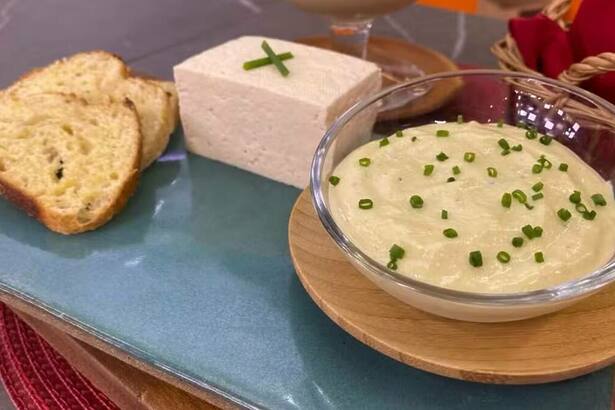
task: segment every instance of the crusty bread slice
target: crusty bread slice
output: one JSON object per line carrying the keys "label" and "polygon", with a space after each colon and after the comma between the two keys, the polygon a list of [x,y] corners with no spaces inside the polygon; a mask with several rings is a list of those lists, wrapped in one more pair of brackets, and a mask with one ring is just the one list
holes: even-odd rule
{"label": "crusty bread slice", "polygon": [[50,229],[63,234],[71,234],[97,228],[105,223],[122,208],[136,187],[141,157],[142,138],[137,114],[132,102],[90,104],[74,96],[59,94],[34,94],[20,97],[5,93],[0,95],[0,192],[10,200],[38,219]]}
{"label": "crusty bread slice", "polygon": [[173,133],[179,121],[179,100],[176,88],[174,82],[168,81],[156,81],[157,84],[166,92],[169,97],[170,105],[170,115],[168,124],[169,134]]}
{"label": "crusty bread slice", "polygon": [[10,87],[7,92],[20,96],[38,93],[56,93],[73,94],[84,99],[89,103],[122,102],[127,98],[133,102],[139,115],[143,137],[143,148],[141,169],[146,168],[163,152],[169,141],[170,127],[168,116],[173,110],[172,97],[156,82],[130,76],[130,70],[119,57],[104,51],[91,51],[81,53],[56,61],[45,67],[31,71]]}

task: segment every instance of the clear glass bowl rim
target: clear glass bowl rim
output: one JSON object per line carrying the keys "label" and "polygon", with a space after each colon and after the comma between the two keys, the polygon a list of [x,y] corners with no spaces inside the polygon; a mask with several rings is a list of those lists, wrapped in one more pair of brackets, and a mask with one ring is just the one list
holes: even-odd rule
{"label": "clear glass bowl rim", "polygon": [[584,277],[566,282],[552,287],[527,292],[509,293],[482,293],[461,291],[440,287],[416,280],[391,270],[371,258],[355,246],[343,233],[333,219],[325,203],[321,178],[327,153],[339,132],[348,122],[370,105],[397,91],[416,86],[422,83],[454,77],[462,77],[483,76],[534,80],[563,90],[579,97],[615,115],[615,106],[602,98],[583,89],[555,80],[537,75],[490,69],[475,69],[445,72],[429,75],[385,89],[374,95],[357,103],[337,118],[324,135],[316,150],[311,166],[310,175],[310,190],[313,204],[320,220],[326,231],[340,248],[356,262],[371,273],[383,279],[394,282],[414,292],[455,302],[497,306],[528,305],[569,300],[597,290],[611,283],[615,278],[615,260]]}

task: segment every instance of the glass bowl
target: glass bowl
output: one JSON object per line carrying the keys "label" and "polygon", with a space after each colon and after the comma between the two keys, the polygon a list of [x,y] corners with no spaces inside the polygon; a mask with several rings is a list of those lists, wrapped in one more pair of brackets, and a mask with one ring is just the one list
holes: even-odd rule
{"label": "glass bowl", "polygon": [[[387,89],[355,105],[339,117],[328,130],[319,145],[313,159],[310,177],[310,186],[313,203],[324,228],[351,263],[372,282],[396,298],[417,308],[442,316],[455,319],[480,322],[500,322],[524,319],[557,311],[597,292],[615,279],[615,260],[613,256],[607,264],[583,277],[548,288],[520,293],[475,293],[443,288],[419,281],[391,270],[371,258],[354,245],[335,222],[328,208],[327,181],[333,169],[348,153],[372,139],[377,139],[401,129],[442,121],[456,121],[458,114],[463,115],[464,121],[495,122],[503,119],[506,124],[530,126],[554,138],[571,149],[606,180],[612,183],[615,176],[615,106],[585,90],[553,80],[531,75],[494,70],[465,70],[431,75]],[[385,106],[392,96],[411,99],[410,105],[404,110],[390,110]],[[432,91],[443,87],[456,87],[455,92],[436,95]],[[428,113],[406,119],[406,112],[427,112]]]}

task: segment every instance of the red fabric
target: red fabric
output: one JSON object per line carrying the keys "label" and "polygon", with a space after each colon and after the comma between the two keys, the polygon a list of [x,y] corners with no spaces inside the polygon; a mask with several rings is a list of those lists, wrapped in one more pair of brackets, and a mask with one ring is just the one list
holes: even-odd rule
{"label": "red fabric", "polygon": [[[541,14],[528,18],[513,18],[509,23],[510,32],[517,44],[527,66],[544,74],[549,77],[556,78],[564,70],[575,62],[579,62],[586,57],[609,51],[615,53],[615,0],[584,0],[581,4],[577,15],[568,32],[560,28],[557,24]],[[609,73],[595,77],[581,86],[615,103],[615,73]]]}
{"label": "red fabric", "polygon": [[0,377],[11,399],[18,410],[118,410],[120,409],[79,373],[45,341],[3,304],[0,304]]}

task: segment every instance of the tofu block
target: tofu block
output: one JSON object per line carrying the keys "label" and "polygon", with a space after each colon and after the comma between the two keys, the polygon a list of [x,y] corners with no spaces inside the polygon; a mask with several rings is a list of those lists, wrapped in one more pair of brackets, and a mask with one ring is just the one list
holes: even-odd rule
{"label": "tofu block", "polygon": [[[359,100],[381,90],[381,71],[375,64],[343,54],[291,42],[260,37],[247,36],[233,40],[194,56],[174,67],[174,74],[180,102],[180,112],[188,150],[196,154],[227,163],[280,182],[300,188],[308,186],[310,165],[317,145],[336,117]],[[284,78],[273,65],[247,71],[242,68],[244,62],[266,56],[261,47],[262,40],[267,41],[276,53],[293,52],[294,58],[284,62],[291,73]],[[375,116],[367,116],[365,126],[370,132]],[[363,125],[353,121],[356,128]]]}

